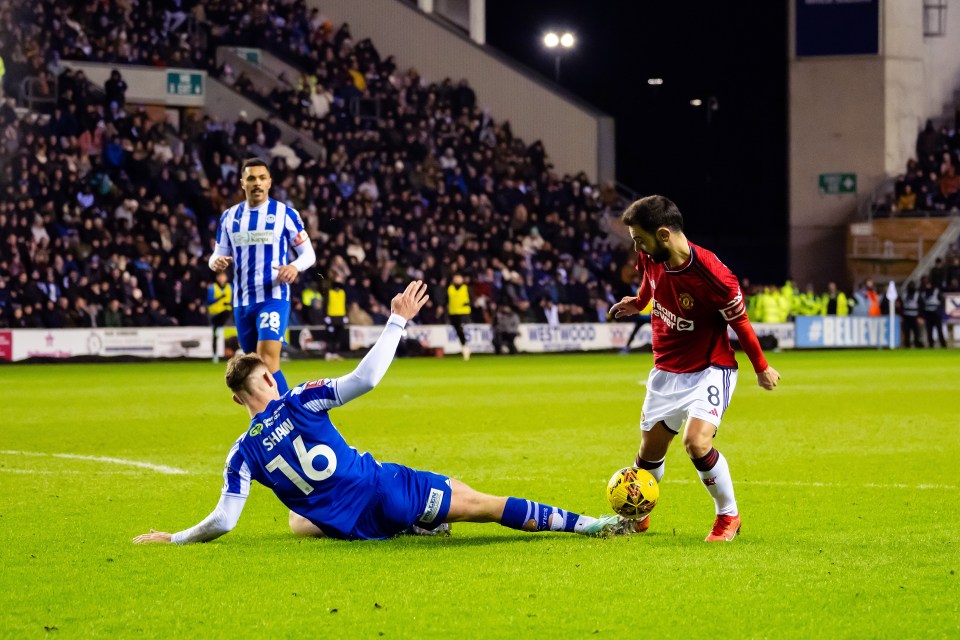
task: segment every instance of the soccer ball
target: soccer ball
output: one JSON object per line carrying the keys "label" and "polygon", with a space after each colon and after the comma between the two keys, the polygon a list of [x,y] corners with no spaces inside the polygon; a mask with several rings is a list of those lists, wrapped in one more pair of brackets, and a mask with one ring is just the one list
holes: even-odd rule
{"label": "soccer ball", "polygon": [[636,519],[645,517],[653,510],[659,497],[659,487],[655,478],[647,471],[638,467],[626,467],[613,474],[607,486],[606,494],[611,506],[616,513],[626,518]]}

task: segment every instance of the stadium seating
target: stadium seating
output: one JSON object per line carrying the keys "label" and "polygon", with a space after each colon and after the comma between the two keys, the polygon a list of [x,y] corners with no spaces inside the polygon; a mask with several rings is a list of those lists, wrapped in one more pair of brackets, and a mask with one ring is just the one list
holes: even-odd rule
{"label": "stadium seating", "polygon": [[[268,157],[274,179],[273,195],[300,210],[318,249],[317,267],[301,276],[298,289],[315,290],[340,277],[357,309],[376,320],[404,279],[420,275],[436,285],[434,299],[442,302],[447,277],[455,270],[471,276],[478,320],[490,320],[494,304],[512,303],[527,320],[544,320],[542,305],[558,304],[561,321],[600,320],[611,303],[629,290],[633,276],[628,252],[606,233],[602,217],[619,206],[614,189],[591,186],[584,176],[555,176],[543,145],[523,143],[509,128],[477,108],[474,93],[463,81],[425,84],[414,70],[401,71],[368,41],[353,44],[347,25],[335,30],[328,19],[294,4],[270,13],[237,11],[235,4],[213,3],[184,7],[185,16],[166,13],[123,15],[119,6],[68,4],[70,11],[37,5],[19,10],[24,21],[10,40],[13,49],[32,61],[12,74],[56,73],[58,98],[47,117],[18,119],[11,103],[2,122],[9,148],[18,150],[4,168],[10,178],[0,213],[4,242],[0,263],[0,322],[13,326],[163,325],[204,323],[203,292],[211,276],[204,263],[220,210],[240,199],[236,169],[245,156]],[[272,119],[222,123],[188,114],[177,131],[126,105],[116,86],[100,96],[81,75],[64,69],[60,60],[78,58],[111,62],[204,66],[322,144],[325,153],[314,155],[282,143]],[[286,90],[261,95],[227,68],[215,67],[215,46],[261,46],[308,70]],[[299,300],[294,306],[294,323],[311,320]],[[440,308],[425,309],[424,322],[443,321]],[[105,33],[97,24],[119,25]]]}

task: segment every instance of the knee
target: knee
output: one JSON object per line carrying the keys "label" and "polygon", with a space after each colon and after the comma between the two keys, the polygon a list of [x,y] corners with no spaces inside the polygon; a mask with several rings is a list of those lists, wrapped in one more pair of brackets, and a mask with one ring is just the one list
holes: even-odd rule
{"label": "knee", "polygon": [[306,536],[323,537],[322,531],[314,524],[309,520],[290,510],[288,522],[292,533],[299,536]]}
{"label": "knee", "polygon": [[708,437],[707,434],[700,433],[698,434],[685,434],[684,439],[684,446],[688,456],[692,459],[701,458],[709,453],[713,446],[713,441],[712,437]]}

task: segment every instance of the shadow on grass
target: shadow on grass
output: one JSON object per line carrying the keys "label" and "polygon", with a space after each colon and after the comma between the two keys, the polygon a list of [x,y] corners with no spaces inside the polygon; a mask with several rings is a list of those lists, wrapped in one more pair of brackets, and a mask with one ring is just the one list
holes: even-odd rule
{"label": "shadow on grass", "polygon": [[[417,536],[407,535],[381,540],[364,540],[348,541],[326,538],[306,538],[296,537],[289,534],[268,534],[257,537],[257,544],[279,543],[285,547],[290,544],[356,547],[374,546],[378,547],[385,546],[398,551],[408,549],[420,551],[426,548],[448,549],[517,544],[538,545],[549,544],[594,542],[600,544],[616,542],[626,537],[618,536],[604,539],[598,538],[588,538],[580,535],[565,533],[535,532],[527,533],[518,532],[514,534],[507,532],[501,535],[479,534],[459,534],[455,532],[449,536]],[[630,537],[631,542],[641,543],[645,541],[656,542],[658,546],[662,546],[672,538],[683,545],[691,542],[688,538],[648,532],[644,534]]]}

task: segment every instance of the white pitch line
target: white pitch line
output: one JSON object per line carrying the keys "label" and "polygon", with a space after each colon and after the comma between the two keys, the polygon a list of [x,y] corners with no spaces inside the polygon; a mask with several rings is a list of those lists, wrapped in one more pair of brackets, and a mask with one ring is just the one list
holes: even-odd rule
{"label": "white pitch line", "polygon": [[[818,482],[780,481],[748,480],[735,480],[735,484],[743,484],[767,486],[819,487],[834,488],[875,488],[882,489],[953,490],[960,490],[960,486],[956,485],[930,484],[925,483],[914,485],[900,483],[882,484],[877,483],[849,484]],[[700,484],[699,481],[687,479],[668,479],[664,482],[684,484]]]}
{"label": "white pitch line", "polygon": [[26,474],[39,475],[117,475],[136,476],[141,474],[136,471],[95,471],[61,470],[57,471],[51,470],[29,469],[19,469],[0,467],[0,473]]}
{"label": "white pitch line", "polygon": [[58,458],[81,460],[114,464],[124,465],[147,469],[163,474],[180,475],[190,473],[185,470],[165,465],[156,465],[151,463],[133,460],[118,458],[97,456],[62,453],[49,453],[24,451],[2,450],[0,455],[45,456],[50,456]]}

